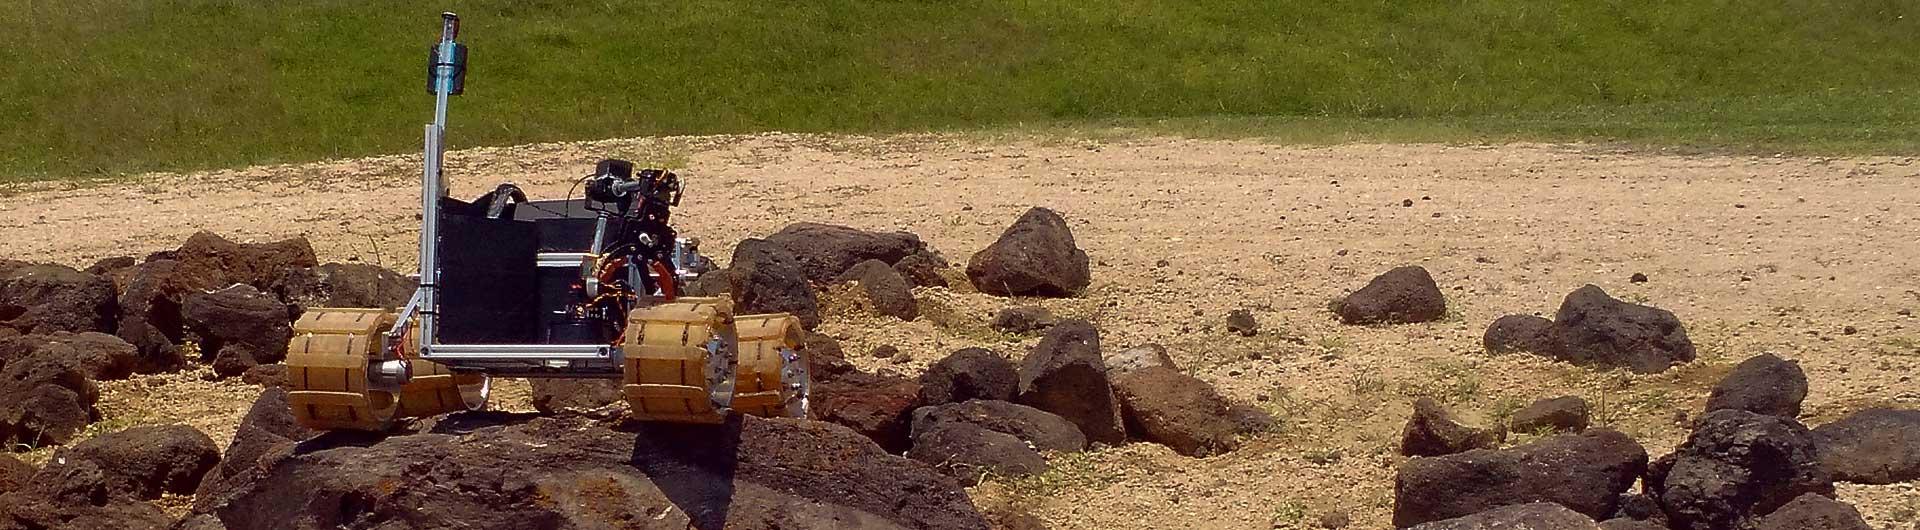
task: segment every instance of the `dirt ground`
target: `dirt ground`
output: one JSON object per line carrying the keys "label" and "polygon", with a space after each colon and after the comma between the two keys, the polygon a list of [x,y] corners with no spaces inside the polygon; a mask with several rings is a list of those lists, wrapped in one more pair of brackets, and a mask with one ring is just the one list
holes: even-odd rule
{"label": "dirt ground", "polygon": [[[1050,472],[1022,479],[989,479],[973,489],[977,502],[994,510],[1027,510],[1056,528],[1310,528],[1332,511],[1350,514],[1354,528],[1388,528],[1399,430],[1415,396],[1435,396],[1474,424],[1489,424],[1534,399],[1574,393],[1595,404],[1599,422],[1636,436],[1658,457],[1686,436],[1676,414],[1697,415],[1710,386],[1736,362],[1764,351],[1799,360],[1813,383],[1802,420],[1814,426],[1876,403],[1920,408],[1920,319],[1920,169],[1911,157],[1819,158],[1650,153],[1586,145],[1382,145],[1286,146],[1244,141],[1138,138],[1079,140],[914,135],[880,138],[768,134],[764,135],[622,140],[463,150],[448,155],[455,195],[466,198],[511,180],[539,197],[559,197],[602,156],[671,162],[690,186],[677,223],[723,261],[737,241],[804,220],[915,233],[960,264],[1028,207],[1043,204],[1063,213],[1094,262],[1091,290],[1078,300],[1004,300],[961,289],[920,289],[924,318],[900,323],[837,310],[823,326],[863,366],[916,373],[949,350],[980,345],[1018,359],[1037,340],[992,332],[984,323],[999,307],[1031,303],[1100,324],[1105,348],[1164,343],[1182,366],[1232,398],[1266,407],[1282,425],[1226,455],[1191,460],[1149,443],[1056,457]],[[254,241],[307,235],[324,261],[360,260],[406,270],[415,250],[418,158],[400,156],[13,189],[0,205],[0,257],[84,266],[97,258],[171,249],[196,229]],[[1551,315],[1565,294],[1589,282],[1620,298],[1670,309],[1684,321],[1702,359],[1664,374],[1643,376],[1573,367],[1520,354],[1488,355],[1479,344],[1485,325],[1507,312]],[[110,425],[185,421],[225,442],[252,392],[233,382],[206,382],[187,374],[108,384],[102,408]],[[1439,323],[1384,327],[1344,327],[1331,318],[1326,304],[1391,267],[1424,265],[1449,295],[1450,317]],[[1877,528],[1908,530],[1920,516],[1920,484],[1840,488]],[[1235,308],[1251,309],[1264,328],[1253,338],[1226,333],[1223,315]],[[907,361],[870,359],[865,352],[884,343],[899,347]],[[524,390],[507,387],[506,407],[524,407]]]}

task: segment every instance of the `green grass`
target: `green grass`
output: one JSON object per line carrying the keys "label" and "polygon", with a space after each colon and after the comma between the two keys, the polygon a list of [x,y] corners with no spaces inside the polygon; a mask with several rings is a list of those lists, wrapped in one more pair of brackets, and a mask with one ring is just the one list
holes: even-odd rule
{"label": "green grass", "polygon": [[636,2],[543,0],[410,2],[179,0],[10,0],[0,14],[0,158],[0,182],[412,151],[431,106],[423,88],[424,56],[442,8],[462,12],[472,55],[468,94],[457,102],[450,142],[455,147],[621,136],[778,130],[847,132],[1138,129],[1204,136],[1255,136],[1298,142],[1596,140],[1740,149],[1827,152],[1910,152],[1920,143],[1920,100],[1912,76],[1920,62],[1920,5],[1903,0],[1815,1],[1488,0],[1351,2],[976,0],[921,2],[875,0]]}

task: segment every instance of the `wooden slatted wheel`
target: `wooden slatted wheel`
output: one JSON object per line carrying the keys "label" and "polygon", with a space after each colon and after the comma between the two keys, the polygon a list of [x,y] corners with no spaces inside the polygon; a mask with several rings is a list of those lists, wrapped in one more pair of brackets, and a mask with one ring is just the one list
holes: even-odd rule
{"label": "wooden slatted wheel", "polygon": [[309,309],[295,324],[287,358],[289,392],[287,398],[297,422],[309,428],[320,430],[338,429],[380,431],[389,428],[399,409],[399,398],[392,393],[369,388],[369,364],[395,318],[390,312],[376,309]]}
{"label": "wooden slatted wheel", "polygon": [[807,393],[809,387],[802,341],[802,326],[797,318],[784,313],[737,316],[736,327],[739,344],[739,367],[737,371],[733,408],[747,414],[772,417],[807,417],[809,405]]}
{"label": "wooden slatted wheel", "polygon": [[[410,360],[411,377],[408,383],[402,387],[399,397],[400,415],[404,417],[429,417],[445,413],[483,409],[487,403],[490,392],[490,378],[483,373],[467,371],[455,371],[441,364],[419,359],[417,355],[418,346],[416,341],[405,341],[403,355]],[[418,327],[417,321],[410,329],[409,334],[417,333]]]}
{"label": "wooden slatted wheel", "polygon": [[732,403],[734,381],[735,337],[730,301],[718,298],[682,298],[674,302],[633,310],[629,316],[624,345],[623,394],[630,406],[630,415],[639,420],[699,423],[719,423],[725,420],[725,411]]}

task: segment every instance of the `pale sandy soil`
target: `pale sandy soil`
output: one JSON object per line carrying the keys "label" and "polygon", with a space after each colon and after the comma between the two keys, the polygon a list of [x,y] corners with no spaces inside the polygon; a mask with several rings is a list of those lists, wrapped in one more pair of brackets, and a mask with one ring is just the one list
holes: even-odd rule
{"label": "pale sandy soil", "polygon": [[[804,220],[913,232],[960,264],[1030,205],[1062,211],[1095,262],[1093,287],[1082,299],[1006,301],[961,289],[921,289],[924,319],[904,324],[838,310],[821,329],[841,338],[858,364],[913,373],[959,346],[985,346],[1017,359],[1035,340],[990,332],[983,323],[1000,306],[1034,303],[1099,323],[1108,349],[1156,341],[1171,347],[1184,367],[1228,395],[1275,411],[1285,425],[1224,456],[1192,460],[1147,443],[1055,458],[1055,470],[1031,479],[990,481],[974,489],[979,503],[1001,509],[1026,509],[1058,528],[1307,528],[1326,511],[1349,512],[1356,528],[1387,528],[1398,434],[1413,396],[1437,396],[1474,423],[1486,423],[1533,399],[1571,393],[1597,404],[1600,422],[1637,436],[1658,457],[1684,438],[1675,413],[1697,413],[1711,384],[1735,362],[1765,351],[1800,360],[1813,382],[1803,421],[1815,426],[1874,403],[1920,407],[1920,321],[1897,312],[1920,309],[1920,169],[1911,158],[1811,158],[1659,154],[1576,145],[1348,145],[1312,147],[1158,138],[1095,141],[931,136],[877,138],[769,135],[624,140],[457,151],[449,156],[456,196],[470,196],[508,179],[540,197],[559,197],[603,155],[671,161],[691,187],[677,222],[723,259],[737,241]],[[177,175],[153,175],[111,185],[55,185],[13,190],[0,204],[0,257],[84,265],[97,258],[165,250],[201,228],[252,241],[306,235],[325,261],[361,260],[406,269],[415,245],[418,157],[391,157]],[[1507,312],[1551,314],[1566,293],[1590,282],[1621,298],[1671,309],[1686,323],[1703,359],[1663,375],[1637,376],[1483,352],[1478,338],[1488,322]],[[163,386],[143,380],[108,385],[102,410],[114,425],[185,420],[225,443],[252,390],[171,375]],[[1402,264],[1425,265],[1448,293],[1452,315],[1441,323],[1376,328],[1339,326],[1324,307],[1378,273]],[[1916,484],[1841,487],[1878,528],[1909,530],[1920,508]],[[1255,338],[1227,334],[1221,319],[1234,308],[1250,308],[1265,327]],[[900,365],[863,355],[880,344],[897,345],[911,360]],[[1627,283],[1636,271],[1652,277],[1648,284]],[[523,388],[507,405],[525,406]]]}

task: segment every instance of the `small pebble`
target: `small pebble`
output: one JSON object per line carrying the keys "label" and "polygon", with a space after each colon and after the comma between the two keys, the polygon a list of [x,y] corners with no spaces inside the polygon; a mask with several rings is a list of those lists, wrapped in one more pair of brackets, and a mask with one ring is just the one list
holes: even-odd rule
{"label": "small pebble", "polygon": [[1414,205],[1414,201],[1410,199],[1406,199],[1402,201],[1402,207],[1411,207]]}
{"label": "small pebble", "polygon": [[870,352],[870,355],[875,358],[893,358],[900,352],[896,347],[889,345],[883,345],[878,347],[877,347]]}
{"label": "small pebble", "polygon": [[1845,335],[1853,335],[1858,333],[1858,329],[1853,326],[1845,326],[1841,332]]}
{"label": "small pebble", "polygon": [[1650,280],[1645,274],[1641,273],[1635,273],[1630,276],[1630,283],[1645,283]]}

